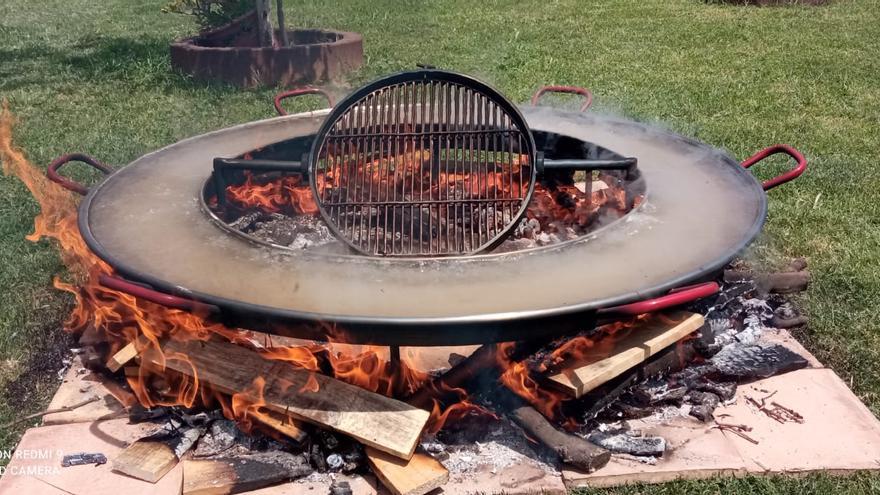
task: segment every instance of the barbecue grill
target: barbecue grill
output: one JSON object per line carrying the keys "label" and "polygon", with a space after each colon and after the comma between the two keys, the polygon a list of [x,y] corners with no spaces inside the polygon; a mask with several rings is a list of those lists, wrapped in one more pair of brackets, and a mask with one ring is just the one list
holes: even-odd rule
{"label": "barbecue grill", "polygon": [[[310,151],[302,161],[215,159],[214,163],[215,194],[221,203],[225,202],[226,173],[231,169],[274,171],[308,175],[321,216],[337,237],[361,254],[388,256],[440,256],[473,254],[493,249],[507,237],[524,216],[538,176],[546,170],[635,170],[636,158],[550,160],[536,149],[535,140],[519,110],[497,91],[476,79],[452,72],[432,69],[401,73],[375,81],[352,93],[334,108],[317,133]],[[449,177],[465,176],[454,188]]]}
{"label": "barbecue grill", "polygon": [[[517,139],[519,145],[501,149],[502,162],[529,170],[511,178],[523,181],[509,214],[494,230],[487,227],[474,243],[456,242],[440,251],[433,236],[415,236],[413,247],[376,249],[385,240],[379,235],[356,236],[340,210],[364,207],[360,190],[344,200],[314,185],[318,176],[340,172],[330,157],[353,128],[362,133],[364,125],[347,126],[355,109],[355,118],[387,103],[342,103],[335,108],[248,123],[190,138],[139,158],[89,190],[79,209],[79,228],[89,247],[116,271],[117,277],[103,277],[103,284],[169,305],[212,311],[230,324],[306,338],[326,338],[341,327],[347,341],[402,345],[447,345],[515,340],[558,334],[591,325],[597,314],[612,312],[638,313],[680,302],[718,289],[711,284],[680,288],[704,279],[726,264],[758,234],[767,214],[765,190],[800,175],[807,165],[802,155],[786,145],[766,149],[742,164],[718,149],[671,132],[624,119],[539,107],[513,108],[488,131]],[[637,180],[644,182],[645,200],[622,218],[575,240],[520,252],[483,253],[511,228],[539,172],[535,136],[569,139],[613,154],[562,165],[591,169],[590,160],[600,169],[604,160],[612,160],[623,175],[633,170],[628,157],[638,158]],[[232,233],[206,205],[205,194],[215,190],[215,157],[237,166],[238,157],[280,145],[306,153],[307,167],[280,164],[310,176],[316,198],[322,198],[322,216],[356,253],[282,250]],[[772,153],[787,153],[799,161],[796,168],[763,185],[744,169]],[[410,131],[403,138],[447,137],[429,116],[426,129]],[[420,210],[429,199],[406,198],[378,206]],[[444,209],[479,210],[481,203],[427,206],[440,219]],[[59,159],[49,167],[50,176],[72,188],[78,186],[56,173],[70,156]],[[382,151],[369,156],[378,163],[373,172],[382,173]],[[391,130],[374,131],[366,139],[389,137]],[[482,129],[487,120],[477,117],[469,122]],[[427,161],[429,173],[437,172],[437,161]],[[464,101],[481,95],[464,91]],[[361,101],[356,93],[349,102]]]}

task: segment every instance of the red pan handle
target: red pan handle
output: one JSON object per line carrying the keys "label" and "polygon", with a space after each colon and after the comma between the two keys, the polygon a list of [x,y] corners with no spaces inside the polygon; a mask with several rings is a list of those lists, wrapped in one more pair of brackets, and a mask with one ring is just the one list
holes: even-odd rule
{"label": "red pan handle", "polygon": [[580,109],[581,113],[588,110],[592,104],[593,100],[593,95],[588,89],[576,86],[549,85],[541,88],[532,96],[531,103],[533,106],[537,106],[542,95],[549,92],[574,94],[583,96],[585,100]]}
{"label": "red pan handle", "polygon": [[52,181],[71,191],[85,196],[89,192],[89,188],[69,178],[60,175],[59,170],[62,166],[72,161],[77,161],[85,163],[101,171],[106,174],[112,173],[113,169],[109,166],[88,155],[80,153],[71,153],[59,157],[52,161],[48,167],[46,175]]}
{"label": "red pan handle", "polygon": [[795,159],[797,163],[794,168],[762,183],[765,191],[792,180],[803,174],[807,167],[807,161],[803,154],[791,146],[783,144],[778,144],[764,149],[743,161],[741,164],[744,168],[749,168],[769,156],[780,153],[784,153]]}
{"label": "red pan handle", "polygon": [[601,315],[636,315],[658,311],[688,303],[715,294],[721,289],[717,282],[707,282],[705,283],[673,289],[666,295],[655,298],[618,306],[600,309],[597,313]]}
{"label": "red pan handle", "polygon": [[301,88],[284,91],[276,95],[274,99],[274,106],[279,115],[283,116],[288,115],[287,111],[281,105],[282,100],[287,98],[311,94],[321,95],[328,101],[328,107],[332,107],[335,105],[333,97],[329,93],[319,88],[307,87],[305,88]]}
{"label": "red pan handle", "polygon": [[125,293],[134,297],[172,308],[191,311],[216,312],[218,308],[213,305],[202,303],[198,301],[161,292],[149,288],[126,280],[121,278],[109,275],[100,275],[98,280],[100,285],[110,289]]}

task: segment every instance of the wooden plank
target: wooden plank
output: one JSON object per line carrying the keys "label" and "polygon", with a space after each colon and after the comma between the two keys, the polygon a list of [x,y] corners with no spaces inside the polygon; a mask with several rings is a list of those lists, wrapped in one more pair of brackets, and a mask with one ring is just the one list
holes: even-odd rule
{"label": "wooden plank", "polygon": [[154,484],[159,480],[179,462],[174,450],[165,443],[160,441],[146,440],[138,440],[133,443],[115,457],[112,461],[113,470]]}
{"label": "wooden plank", "polygon": [[[564,371],[554,373],[547,377],[550,384],[571,396],[577,398],[618,376],[627,370],[643,362],[651,356],[672,345],[701,327],[704,322],[702,315],[684,312],[677,312],[660,317],[654,317],[628,330],[628,334],[615,342],[612,350],[585,356],[579,362],[570,364]],[[678,323],[667,323],[673,321]]]}
{"label": "wooden plank", "polygon": [[306,461],[291,454],[281,453],[274,454],[266,453],[266,455],[244,456],[232,458],[219,458],[204,460],[194,460],[188,459],[183,461],[183,495],[227,495],[255,490],[309,474],[312,470]]}
{"label": "wooden plank", "polygon": [[170,341],[163,346],[167,367],[181,373],[192,376],[195,371],[200,381],[210,384],[220,392],[233,394],[252,388],[254,380],[259,377],[265,379],[264,394],[265,408],[348,435],[364,444],[401,458],[409,459],[413,453],[430,413],[414,406],[342,382],[324,375],[303,370],[285,362],[265,359],[254,351],[230,343],[191,341],[186,343]]}
{"label": "wooden plank", "polygon": [[415,453],[410,460],[403,460],[368,447],[366,451],[367,459],[373,471],[386,488],[395,495],[422,495],[444,485],[449,480],[449,473],[441,463],[429,455],[421,453]]}

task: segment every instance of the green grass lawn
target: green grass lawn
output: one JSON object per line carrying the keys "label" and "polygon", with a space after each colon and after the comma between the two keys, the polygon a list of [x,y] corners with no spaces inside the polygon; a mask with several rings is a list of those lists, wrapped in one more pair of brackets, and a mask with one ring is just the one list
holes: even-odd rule
{"label": "green grass lawn", "polygon": [[[767,145],[785,141],[804,151],[811,163],[807,176],[771,192],[769,219],[763,238],[748,253],[761,260],[808,256],[815,281],[801,301],[812,322],[801,337],[818,358],[833,367],[877,415],[880,411],[880,320],[880,167],[876,166],[880,137],[880,2],[839,0],[826,7],[753,8],[708,4],[698,0],[622,1],[613,2],[560,0],[541,2],[390,1],[298,2],[287,0],[287,22],[300,27],[325,27],[362,32],[365,38],[366,67],[347,84],[427,63],[476,75],[493,84],[516,101],[524,101],[541,84],[576,84],[591,88],[597,95],[595,109],[656,123],[727,149],[743,158]],[[170,71],[167,45],[171,39],[195,31],[193,19],[159,11],[164,1],[6,0],[0,3],[0,95],[20,118],[16,139],[34,162],[44,165],[63,152],[84,151],[112,164],[123,165],[145,152],[204,131],[273,115],[270,89],[248,90],[195,83]],[[44,407],[56,384],[58,333],[71,301],[51,289],[51,277],[63,269],[51,245],[25,242],[38,209],[23,186],[14,178],[0,177],[0,423]],[[799,480],[755,478],[622,489],[610,493],[824,493],[847,490],[864,493],[880,491],[880,477],[858,476],[842,480],[817,476]],[[13,447],[23,428],[0,431],[0,450]],[[785,166],[781,159],[755,172],[765,179]]]}

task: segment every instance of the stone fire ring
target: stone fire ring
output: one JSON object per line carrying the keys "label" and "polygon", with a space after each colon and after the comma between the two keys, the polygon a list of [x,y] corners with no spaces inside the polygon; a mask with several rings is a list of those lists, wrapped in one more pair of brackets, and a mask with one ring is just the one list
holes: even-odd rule
{"label": "stone fire ring", "polygon": [[172,67],[201,80],[218,80],[242,87],[251,87],[261,85],[286,85],[305,84],[338,79],[344,74],[363,66],[363,38],[359,33],[327,30],[290,30],[291,45],[283,47],[236,46],[210,46],[204,42],[204,36],[196,36],[180,40],[171,44],[170,49]]}

